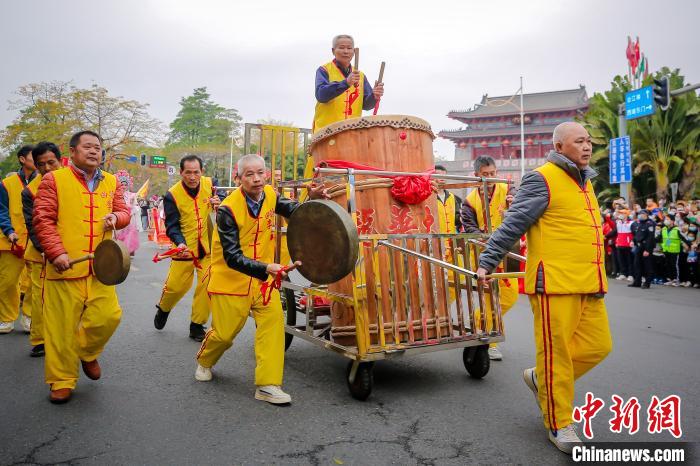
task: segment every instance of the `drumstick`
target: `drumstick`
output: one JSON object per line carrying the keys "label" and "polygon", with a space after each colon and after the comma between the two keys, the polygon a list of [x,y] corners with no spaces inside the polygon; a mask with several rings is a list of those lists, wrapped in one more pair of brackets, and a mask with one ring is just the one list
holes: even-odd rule
{"label": "drumstick", "polygon": [[[377,84],[383,84],[383,76],[385,68],[385,63],[386,62],[382,61],[380,67],[379,78],[378,76]],[[377,99],[376,100],[375,106],[373,111],[373,115],[376,115],[378,111],[379,106],[381,99],[381,97]]]}
{"label": "drumstick", "polygon": [[354,66],[353,71],[359,71],[359,48],[354,48]]}
{"label": "drumstick", "polygon": [[69,262],[70,267],[71,266],[78,263],[94,259],[94,254],[88,254],[79,258],[74,259]]}

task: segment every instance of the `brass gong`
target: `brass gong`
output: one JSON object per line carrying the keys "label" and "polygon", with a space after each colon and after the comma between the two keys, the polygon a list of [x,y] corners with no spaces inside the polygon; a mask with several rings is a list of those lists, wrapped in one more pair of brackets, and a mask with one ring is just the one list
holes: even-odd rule
{"label": "brass gong", "polygon": [[358,259],[359,249],[358,234],[357,229],[350,214],[337,203],[327,200],[311,200],[300,205],[294,212],[289,220],[287,230],[287,243],[289,252],[293,261],[299,261],[303,264],[298,269],[303,277],[315,284],[330,284],[338,281],[352,272]]}

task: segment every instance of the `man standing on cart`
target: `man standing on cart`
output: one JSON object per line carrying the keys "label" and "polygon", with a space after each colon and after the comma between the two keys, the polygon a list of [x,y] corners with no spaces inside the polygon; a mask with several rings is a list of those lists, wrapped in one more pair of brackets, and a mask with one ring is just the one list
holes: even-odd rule
{"label": "man standing on cart", "polygon": [[[284,358],[284,317],[278,289],[268,288],[272,283],[266,283],[269,274],[274,280],[286,277],[286,269],[283,265],[274,263],[275,251],[275,214],[288,218],[298,206],[298,202],[277,195],[276,191],[266,183],[266,169],[264,159],[256,154],[242,156],[237,166],[241,186],[223,201],[217,213],[217,226],[212,237],[212,260],[208,290],[212,304],[212,327],[206,335],[197,356],[196,380],[207,381],[212,379],[211,369],[218,361],[225,351],[231,347],[234,339],[243,327],[250,313],[253,317],[256,325],[255,336],[256,369],[255,373],[256,399],[275,404],[286,404],[291,402],[291,397],[282,390]],[[309,189],[309,198],[328,197],[324,187],[311,185]]]}
{"label": "man standing on cart", "polygon": [[561,451],[571,454],[574,445],[581,442],[574,427],[572,417],[575,381],[603,360],[611,350],[612,342],[604,299],[608,287],[604,265],[604,241],[598,204],[590,179],[597,174],[589,166],[592,150],[591,138],[583,126],[573,121],[556,126],[553,136],[555,151],[550,152],[546,163],[525,176],[503,223],[489,238],[487,247],[480,257],[477,273],[481,281],[496,268],[507,252],[523,233],[527,233],[528,255],[525,274],[525,290],[529,297],[534,316],[534,329],[536,348],[536,367],[524,370],[523,376],[525,383],[536,395],[551,442]]}
{"label": "man standing on cart", "polygon": [[[483,192],[482,187],[471,191],[463,202],[460,212],[461,222],[465,233],[488,233],[486,222],[486,210],[483,204]],[[489,215],[492,231],[496,230],[502,223],[506,211],[513,198],[509,186],[503,183],[488,183]],[[518,300],[518,285],[516,279],[500,279],[498,283],[501,311],[504,316]],[[496,165],[494,159],[488,156],[479,156],[474,163],[474,177],[494,178],[498,177]],[[496,343],[491,343],[488,352],[490,360],[502,360],[503,356]],[[486,293],[485,298],[487,327],[491,325],[492,318],[490,310],[492,306],[490,294]],[[503,262],[496,267],[498,271],[504,271]]]}

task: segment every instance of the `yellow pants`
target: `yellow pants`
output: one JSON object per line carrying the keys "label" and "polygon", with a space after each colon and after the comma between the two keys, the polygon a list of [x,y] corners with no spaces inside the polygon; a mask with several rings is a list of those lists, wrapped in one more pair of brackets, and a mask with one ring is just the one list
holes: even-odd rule
{"label": "yellow pants", "polygon": [[32,346],[44,343],[43,330],[43,321],[42,298],[44,270],[44,263],[27,262],[27,266],[29,271],[30,285],[24,299],[23,309],[26,311],[28,304],[32,310],[31,319],[32,317],[29,341]]}
{"label": "yellow pants", "polygon": [[226,350],[232,346],[234,339],[243,327],[251,310],[256,324],[255,337],[255,349],[256,361],[255,384],[259,386],[270,385],[281,385],[283,377],[284,357],[284,316],[278,291],[274,289],[270,302],[266,305],[262,305],[262,298],[259,290],[254,290],[247,296],[212,295],[212,327],[207,334],[197,355],[198,363],[205,367],[213,367]]}
{"label": "yellow pants", "polygon": [[67,280],[44,280],[44,302],[43,313],[45,348],[45,380],[53,390],[64,388],[74,388],[79,375],[79,361],[92,361],[98,358],[120,322],[122,312],[118,302],[115,287],[102,284],[93,275],[86,278]]}
{"label": "yellow pants", "polygon": [[14,322],[19,317],[20,295],[20,289],[19,278],[24,268],[24,260],[17,257],[9,251],[2,251],[0,254],[0,322]]}
{"label": "yellow pants", "polygon": [[574,396],[574,382],[604,359],[613,347],[604,300],[590,295],[545,295],[539,294],[529,296],[534,316],[534,331],[536,347],[536,370],[539,402],[543,417],[545,427],[551,430],[558,430],[571,424]]}
{"label": "yellow pants", "polygon": [[195,289],[191,313],[191,322],[204,325],[209,320],[210,310],[210,300],[207,293],[207,276],[206,272],[210,266],[211,256],[207,255],[200,261],[202,269],[197,269],[192,261],[171,260],[169,272],[165,283],[160,301],[158,306],[165,312],[170,312],[184,295],[188,292],[191,287],[196,269],[197,271],[197,283]]}
{"label": "yellow pants", "polygon": [[20,276],[20,294],[24,296],[21,307],[22,313],[26,316],[32,318],[35,307],[34,306],[34,300],[32,294],[33,292],[31,280],[31,262],[25,260],[25,265]]}

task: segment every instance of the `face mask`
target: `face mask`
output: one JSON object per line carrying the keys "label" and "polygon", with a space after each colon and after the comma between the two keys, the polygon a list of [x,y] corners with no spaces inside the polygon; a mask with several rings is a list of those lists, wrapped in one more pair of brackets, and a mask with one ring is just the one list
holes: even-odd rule
{"label": "face mask", "polygon": [[689,235],[688,238],[688,240],[692,242],[693,241],[695,240],[695,236],[693,235]]}
{"label": "face mask", "polygon": [[[647,220],[647,216],[645,215],[640,215],[639,218],[639,220],[643,221]],[[631,220],[633,220],[633,217],[630,217]]]}
{"label": "face mask", "polygon": [[695,226],[689,226],[689,231],[694,232],[696,232],[698,228]]}
{"label": "face mask", "polygon": [[674,215],[676,214],[676,210],[674,209],[668,211],[669,215]]}
{"label": "face mask", "polygon": [[665,226],[670,226],[671,224],[671,222],[669,220],[665,220],[664,223]]}

